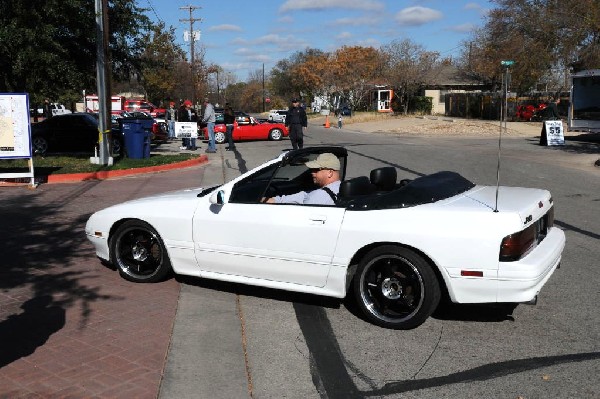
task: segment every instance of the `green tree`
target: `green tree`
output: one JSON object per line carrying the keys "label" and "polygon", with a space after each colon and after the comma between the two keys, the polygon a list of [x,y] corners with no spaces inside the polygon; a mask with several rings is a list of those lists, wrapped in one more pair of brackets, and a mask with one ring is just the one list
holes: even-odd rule
{"label": "green tree", "polygon": [[[18,0],[1,0],[0,5],[0,92],[29,92],[32,103],[41,102],[44,97],[64,101],[81,98],[81,90],[95,91],[96,34],[95,11],[93,3],[88,0],[48,0],[41,2],[30,2]],[[150,26],[150,21],[144,14],[144,10],[138,7],[135,0],[111,0],[108,12],[113,71],[118,76],[126,76],[137,66],[144,46],[143,34]]]}
{"label": "green tree", "polygon": [[185,54],[181,47],[175,43],[175,29],[172,27],[166,29],[165,24],[161,22],[145,35],[144,41],[147,43],[141,58],[141,74],[145,90],[150,101],[158,104],[166,99],[173,99],[178,98],[179,93],[176,91],[179,75],[174,72],[180,62],[184,60]]}
{"label": "green tree", "polygon": [[488,14],[484,27],[473,32],[471,40],[465,43],[462,59],[462,68],[480,79],[498,87],[501,81],[502,69],[500,61],[509,59],[516,61],[512,70],[512,83],[511,90],[521,93],[536,88],[537,84],[544,82],[546,87],[551,90],[566,90],[569,67],[576,66],[581,69],[596,68],[600,65],[600,2],[596,0],[493,0],[498,5]]}

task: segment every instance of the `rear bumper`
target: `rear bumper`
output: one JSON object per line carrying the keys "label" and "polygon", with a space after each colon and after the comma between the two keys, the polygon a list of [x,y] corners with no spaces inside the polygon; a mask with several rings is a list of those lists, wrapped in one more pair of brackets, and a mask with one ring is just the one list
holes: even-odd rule
{"label": "rear bumper", "polygon": [[516,262],[502,262],[499,264],[498,277],[498,291],[497,302],[527,302],[532,300],[537,296],[541,289],[559,265],[566,240],[564,232],[554,226],[550,231],[546,238],[529,254],[524,258]]}
{"label": "rear bumper", "polygon": [[560,263],[563,249],[566,241],[564,231],[554,227],[540,244],[534,250],[521,260],[514,262],[499,262],[497,277],[449,277],[449,293],[453,302],[460,303],[492,303],[496,302],[523,303],[534,300]]}

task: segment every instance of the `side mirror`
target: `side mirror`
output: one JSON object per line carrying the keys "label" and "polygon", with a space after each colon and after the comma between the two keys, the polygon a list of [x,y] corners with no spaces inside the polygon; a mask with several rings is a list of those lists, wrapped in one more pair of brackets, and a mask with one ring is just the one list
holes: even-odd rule
{"label": "side mirror", "polygon": [[225,192],[222,190],[218,190],[220,191],[213,192],[209,198],[209,202],[212,204],[220,205],[224,205],[225,201]]}

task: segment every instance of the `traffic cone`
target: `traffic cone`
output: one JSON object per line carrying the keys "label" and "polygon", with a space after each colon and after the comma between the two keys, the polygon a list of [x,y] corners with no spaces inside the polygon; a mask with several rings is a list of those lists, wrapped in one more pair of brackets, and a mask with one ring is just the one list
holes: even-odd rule
{"label": "traffic cone", "polygon": [[325,125],[324,127],[326,128],[330,128],[330,124],[329,119],[327,114],[326,118]]}

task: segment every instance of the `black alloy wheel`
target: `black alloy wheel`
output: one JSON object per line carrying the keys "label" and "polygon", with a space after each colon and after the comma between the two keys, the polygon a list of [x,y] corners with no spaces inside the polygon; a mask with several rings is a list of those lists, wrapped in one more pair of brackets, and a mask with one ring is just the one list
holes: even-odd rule
{"label": "black alloy wheel", "polygon": [[122,224],[111,237],[110,242],[110,254],[112,264],[117,267],[122,277],[130,281],[141,283],[145,283],[158,282],[165,278],[171,270],[171,266],[165,246],[155,229],[145,222],[138,220],[131,220]]}
{"label": "black alloy wheel", "polygon": [[353,281],[354,294],[359,307],[370,321],[385,328],[398,329],[411,329],[420,325],[433,313],[440,301],[441,293],[437,278],[429,263],[421,256],[409,249],[390,245],[385,245],[372,250],[361,260]]}

